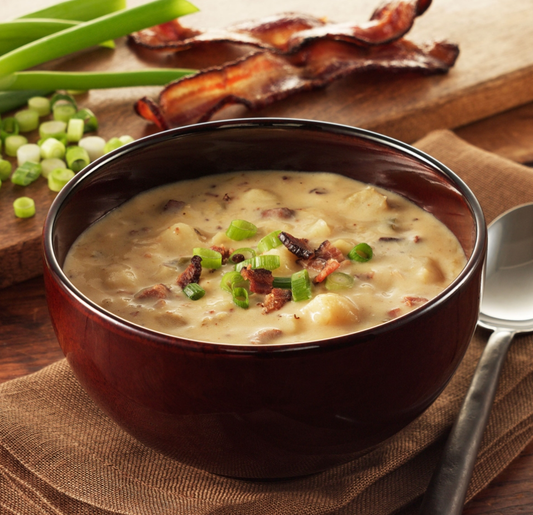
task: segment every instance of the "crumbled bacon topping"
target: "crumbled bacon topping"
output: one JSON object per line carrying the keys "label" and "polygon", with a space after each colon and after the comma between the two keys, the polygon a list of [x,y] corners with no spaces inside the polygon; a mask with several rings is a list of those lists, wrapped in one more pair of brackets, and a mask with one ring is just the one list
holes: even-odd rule
{"label": "crumbled bacon topping", "polygon": [[179,276],[177,280],[177,284],[183,289],[190,283],[199,283],[202,268],[201,264],[202,258],[196,255],[191,258],[191,262],[183,272]]}
{"label": "crumbled bacon topping", "polygon": [[407,306],[411,307],[415,305],[420,305],[425,303],[428,302],[428,299],[423,297],[407,296],[403,297],[403,301]]}
{"label": "crumbled bacon topping", "polygon": [[313,255],[313,251],[307,246],[308,240],[306,239],[300,239],[295,237],[290,234],[285,232],[281,232],[278,237],[285,247],[292,253],[298,257],[302,259],[309,259]]}
{"label": "crumbled bacon topping", "polygon": [[263,304],[263,313],[267,314],[280,309],[288,302],[292,300],[292,293],[290,289],[273,288],[271,292],[265,297]]}
{"label": "crumbled bacon topping", "polygon": [[222,264],[225,264],[229,258],[233,251],[232,249],[228,249],[223,245],[214,245],[210,247],[210,249],[220,253],[222,257]]}
{"label": "crumbled bacon topping", "polygon": [[340,264],[336,259],[328,259],[324,266],[318,275],[314,279],[314,283],[319,283],[325,280],[327,277],[329,275],[339,268]]}
{"label": "crumbled bacon topping", "polygon": [[267,294],[271,292],[274,278],[271,271],[262,268],[252,269],[250,264],[247,268],[242,268],[240,272],[243,278],[250,281],[250,290],[252,293]]}

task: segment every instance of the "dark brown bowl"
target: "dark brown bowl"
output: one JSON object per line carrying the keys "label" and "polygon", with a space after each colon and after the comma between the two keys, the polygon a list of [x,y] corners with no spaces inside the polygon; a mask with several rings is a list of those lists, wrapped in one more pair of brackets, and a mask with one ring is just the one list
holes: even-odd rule
{"label": "dark brown bowl", "polygon": [[[208,123],[166,131],[140,140],[112,152],[85,168],[61,191],[52,206],[44,227],[45,278],[50,312],[61,348],[79,381],[94,400],[112,419],[142,442],[182,462],[213,473],[242,478],[282,478],[311,474],[356,458],[394,435],[426,410],[442,391],[458,366],[471,339],[478,316],[481,277],[486,245],[486,229],[482,211],[472,192],[453,172],[427,155],[401,142],[364,130],[327,123],[288,119],[248,119]],[[61,270],[67,251],[81,232],[100,217],[141,191],[178,180],[229,171],[267,170],[332,171],[400,193],[436,216],[456,234],[467,256],[467,266],[450,286],[434,299],[408,315],[370,329],[322,341],[268,346],[217,344],[186,340],[149,331],[112,315],[80,294]]]}

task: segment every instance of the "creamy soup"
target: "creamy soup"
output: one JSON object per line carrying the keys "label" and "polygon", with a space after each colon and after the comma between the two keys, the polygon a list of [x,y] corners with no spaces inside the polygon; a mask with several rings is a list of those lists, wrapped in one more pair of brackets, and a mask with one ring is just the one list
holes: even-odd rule
{"label": "creamy soup", "polygon": [[79,237],[67,256],[64,271],[75,286],[85,295],[108,311],[136,324],[162,332],[202,341],[238,344],[274,344],[315,340],[361,330],[392,320],[417,308],[438,294],[459,274],[466,262],[464,252],[454,235],[433,216],[397,194],[331,173],[269,172],[228,173],[180,182],[151,190],[134,198],[101,219]]}

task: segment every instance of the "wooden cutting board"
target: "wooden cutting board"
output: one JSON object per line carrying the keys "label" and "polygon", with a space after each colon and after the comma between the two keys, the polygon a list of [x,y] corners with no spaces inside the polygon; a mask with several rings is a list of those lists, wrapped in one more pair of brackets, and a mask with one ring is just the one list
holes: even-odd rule
{"label": "wooden cutting board", "polygon": [[[348,77],[323,90],[296,95],[260,111],[251,113],[242,108],[230,108],[215,117],[282,116],[323,120],[362,127],[380,132],[410,143],[434,129],[455,128],[529,102],[533,101],[533,0],[516,0],[509,2],[498,0],[434,0],[428,11],[417,20],[408,37],[416,41],[445,39],[458,43],[461,52],[455,67],[446,75],[429,77],[372,73]],[[26,188],[16,187],[6,180],[0,189],[0,288],[41,274],[41,232],[44,219],[55,194],[49,191],[43,178]],[[291,11],[323,16],[332,21],[350,21],[364,23],[380,1],[368,0],[272,0],[268,2],[192,0],[202,11],[182,19],[182,24],[197,28],[217,28],[241,21]],[[218,64],[240,53],[228,47],[220,47],[216,51],[194,50],[174,56],[134,51],[121,39],[114,50],[95,48],[46,64],[42,68],[64,70],[131,69],[155,66],[199,68]],[[98,134],[105,138],[127,134],[139,139],[157,130],[134,114],[133,103],[146,94],[157,97],[159,87],[108,90],[94,90],[78,97],[79,104],[95,111],[100,123]],[[52,4],[55,0],[19,0],[2,6],[1,22]],[[12,200],[21,195],[34,197],[37,207],[36,217],[24,220],[14,218]],[[146,0],[129,0],[128,6],[140,5]],[[29,140],[36,140],[35,135],[29,134]]]}

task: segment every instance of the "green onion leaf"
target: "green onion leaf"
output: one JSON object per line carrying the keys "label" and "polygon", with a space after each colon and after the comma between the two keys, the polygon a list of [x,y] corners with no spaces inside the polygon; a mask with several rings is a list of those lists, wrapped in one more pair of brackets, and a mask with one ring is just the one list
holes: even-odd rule
{"label": "green onion leaf", "polygon": [[239,272],[242,269],[248,267],[250,264],[252,269],[256,269],[261,268],[269,270],[274,270],[280,267],[280,257],[276,255],[261,255],[245,260],[235,265],[235,270]]}
{"label": "green onion leaf", "polygon": [[232,293],[235,287],[247,288],[249,281],[245,280],[239,272],[235,271],[231,271],[224,274],[221,280],[220,287],[225,291]]}
{"label": "green onion leaf", "polygon": [[56,168],[49,173],[48,178],[48,186],[51,191],[58,192],[64,187],[75,174],[72,170],[65,168]]}
{"label": "green onion leaf", "polygon": [[231,239],[237,241],[243,240],[254,236],[257,232],[257,227],[253,224],[245,220],[233,220],[230,225],[226,232],[226,236]]}
{"label": "green onion leaf", "polygon": [[19,135],[19,126],[18,122],[15,117],[5,117],[1,122],[0,136],[3,142],[10,135]]}
{"label": "green onion leaf", "polygon": [[33,199],[29,197],[18,197],[13,203],[14,212],[16,217],[21,218],[29,218],[35,215],[36,210],[35,209],[35,203]]}
{"label": "green onion leaf", "polygon": [[274,231],[270,233],[261,239],[258,244],[258,252],[263,253],[268,251],[281,245],[282,243],[278,236],[283,231],[279,230],[278,231]]}
{"label": "green onion leaf", "polygon": [[43,9],[22,16],[18,19],[37,18],[47,18],[73,20],[86,21],[126,8],[126,0],[67,0],[55,4]]}
{"label": "green onion leaf", "polygon": [[196,255],[200,256],[202,259],[202,267],[209,269],[217,269],[221,268],[222,264],[222,255],[217,251],[211,249],[205,248],[193,248],[193,256]]}
{"label": "green onion leaf", "polygon": [[246,254],[250,254],[250,258],[252,258],[256,256],[256,252],[251,248],[240,248],[236,250],[229,256],[229,261],[234,264],[236,264],[235,260],[234,262],[234,257],[238,255],[242,255],[246,259],[250,259],[246,257]]}
{"label": "green onion leaf", "polygon": [[333,272],[326,277],[325,286],[328,291],[335,291],[344,290],[353,287],[354,283],[354,279],[351,275],[341,272]]}
{"label": "green onion leaf", "polygon": [[307,269],[304,269],[300,271],[295,273],[291,276],[291,280],[292,300],[297,302],[310,299],[312,296],[311,283]]}
{"label": "green onion leaf", "polygon": [[[16,91],[0,91],[0,113],[4,113],[20,107],[27,104],[28,100],[32,97],[45,95],[51,92],[47,90],[40,90],[30,89],[32,90]],[[1,78],[0,82],[2,82]]]}
{"label": "green onion leaf", "polygon": [[205,291],[199,284],[195,283],[190,283],[183,288],[183,292],[189,299],[194,300],[198,300],[204,296],[205,295]]}
{"label": "green onion leaf", "polygon": [[364,243],[360,243],[352,248],[348,254],[348,258],[353,261],[360,262],[367,262],[373,257],[373,253],[372,249],[368,244]]}
{"label": "green onion leaf", "polygon": [[246,310],[249,306],[249,293],[245,288],[239,287],[234,288],[232,293],[233,295],[233,302],[238,306]]}
{"label": "green onion leaf", "polygon": [[274,277],[273,284],[272,283],[273,288],[291,289],[292,282],[292,278],[290,277]]}
{"label": "green onion leaf", "polygon": [[39,178],[41,174],[41,166],[39,163],[27,162],[20,166],[17,167],[11,178],[11,182],[18,185],[23,186],[27,186]]}

